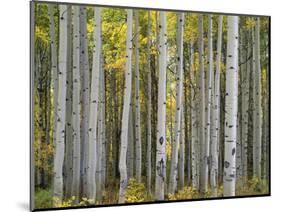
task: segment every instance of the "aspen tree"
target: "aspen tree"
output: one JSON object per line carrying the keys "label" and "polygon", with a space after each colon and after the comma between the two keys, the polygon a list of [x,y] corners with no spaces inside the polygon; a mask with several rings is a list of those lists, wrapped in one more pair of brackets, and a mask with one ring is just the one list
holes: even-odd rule
{"label": "aspen tree", "polygon": [[192,85],[192,87],[190,87],[191,91],[191,165],[192,177],[191,175],[192,183],[192,187],[197,190],[199,190],[199,178],[198,172],[199,172],[198,168],[199,152],[199,139],[198,135],[199,131],[198,126],[198,109],[196,108],[197,98],[197,86],[198,86],[195,79],[194,58],[194,46],[193,41],[190,45],[190,77]]}
{"label": "aspen tree", "polygon": [[236,169],[236,150],[237,128],[237,122],[238,100],[238,16],[228,16],[227,21],[227,50],[226,73],[226,79],[225,114],[225,134],[224,143],[225,147],[224,162],[224,174],[223,183],[224,189],[223,194],[226,198],[226,196],[235,196]]}
{"label": "aspen tree", "polygon": [[80,49],[81,55],[81,62],[80,66],[81,78],[81,105],[82,109],[81,118],[81,138],[82,146],[81,153],[81,163],[82,191],[82,196],[86,197],[87,193],[86,194],[87,188],[87,182],[88,160],[89,137],[88,131],[89,127],[89,95],[90,85],[89,80],[90,76],[89,69],[88,43],[87,32],[87,9],[85,6],[81,6],[80,11],[80,28],[81,34],[80,39],[81,45]]}
{"label": "aspen tree", "polygon": [[219,16],[218,25],[217,47],[216,52],[216,71],[214,77],[213,99],[212,114],[212,125],[213,129],[211,139],[211,171],[210,180],[212,191],[212,196],[215,197],[217,196],[218,174],[218,147],[219,143],[220,123],[220,72],[221,56],[222,34],[222,30],[223,16],[221,15]]}
{"label": "aspen tree", "polygon": [[64,153],[65,145],[64,147],[65,131],[65,120],[66,88],[67,66],[67,44],[66,40],[67,36],[67,25],[68,11],[66,5],[59,5],[60,15],[60,21],[59,26],[60,24],[59,47],[59,61],[58,84],[58,91],[57,108],[58,112],[57,115],[56,138],[54,160],[54,196],[57,200],[57,203],[61,203],[63,196],[63,169]]}
{"label": "aspen tree", "polygon": [[261,150],[262,128],[262,119],[261,86],[261,76],[260,55],[260,19],[256,17],[256,22],[254,34],[254,40],[255,38],[254,46],[255,44],[254,53],[255,62],[254,83],[255,84],[254,91],[254,101],[255,107],[254,114],[254,118],[253,122],[254,126],[254,133],[253,154],[253,176],[256,177],[261,178]]}
{"label": "aspen tree", "polygon": [[176,98],[176,102],[175,123],[175,129],[174,127],[175,138],[173,142],[173,146],[171,164],[169,183],[169,193],[173,194],[176,190],[177,186],[177,182],[178,156],[178,149],[181,136],[181,119],[182,101],[183,79],[183,39],[184,17],[184,13],[178,13],[177,16],[177,69]]}
{"label": "aspen tree", "polygon": [[90,100],[89,113],[89,117],[91,117],[89,121],[89,131],[88,129],[89,137],[88,164],[89,168],[87,174],[88,196],[94,203],[96,199],[96,179],[97,145],[97,128],[98,110],[98,105],[100,74],[100,54],[101,46],[100,48],[101,42],[101,8],[95,6],[94,13],[94,44],[93,57],[92,74],[91,81]]}
{"label": "aspen tree", "polygon": [[132,72],[131,68],[132,50],[132,26],[133,12],[130,8],[127,11],[127,23],[126,46],[126,64],[125,75],[124,96],[124,100],[122,118],[121,141],[120,158],[119,162],[120,180],[119,198],[118,203],[124,203],[125,201],[125,195],[128,183],[127,170],[126,159],[128,143],[128,133],[129,113],[131,97],[131,90]]}
{"label": "aspen tree", "polygon": [[147,41],[147,67],[148,73],[147,71],[148,77],[148,87],[147,106],[147,183],[148,191],[151,195],[151,130],[152,132],[151,125],[151,113],[152,105],[151,107],[152,102],[151,95],[152,88],[151,81],[151,69],[150,62],[151,64],[150,51],[150,11],[148,11],[148,17],[147,36],[148,40]]}
{"label": "aspen tree", "polygon": [[200,132],[199,130],[200,152],[200,174],[199,189],[201,194],[205,193],[207,189],[207,181],[206,183],[207,176],[206,176],[208,168],[207,163],[206,149],[205,128],[205,83],[204,62],[204,51],[203,30],[203,15],[199,14],[198,17],[198,28],[199,34],[198,38],[199,60],[199,81],[200,103],[200,107],[198,115],[199,115],[199,126]]}
{"label": "aspen tree", "polygon": [[72,107],[72,124],[73,132],[72,136],[73,142],[73,165],[72,192],[72,196],[79,198],[80,180],[80,153],[81,155],[80,148],[80,92],[80,17],[80,10],[79,6],[74,6],[73,29],[73,70],[72,75],[73,73],[72,82],[73,80]]}
{"label": "aspen tree", "polygon": [[156,167],[155,174],[156,172],[155,193],[155,200],[164,200],[164,191],[166,179],[166,136],[165,132],[166,116],[166,78],[167,46],[166,22],[166,12],[160,11],[159,34],[159,60],[158,64],[159,68],[158,93],[157,130],[156,151]]}
{"label": "aspen tree", "polygon": [[139,80],[140,82],[139,75],[139,55],[138,38],[139,34],[138,30],[138,12],[139,11],[135,10],[135,33],[134,37],[135,55],[135,112],[136,114],[135,123],[136,139],[135,137],[136,143],[136,178],[138,182],[141,182],[141,175],[142,159],[142,155],[141,136],[141,128],[140,113],[141,111],[139,89]]}

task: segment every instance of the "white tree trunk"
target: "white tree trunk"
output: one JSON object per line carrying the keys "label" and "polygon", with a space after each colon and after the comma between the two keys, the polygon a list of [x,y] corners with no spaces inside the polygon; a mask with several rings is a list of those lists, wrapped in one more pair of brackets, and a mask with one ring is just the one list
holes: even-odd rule
{"label": "white tree trunk", "polygon": [[59,26],[60,24],[59,47],[59,62],[58,85],[58,92],[57,107],[58,111],[57,116],[56,142],[55,144],[54,165],[54,197],[57,198],[58,203],[62,202],[63,194],[63,171],[64,151],[65,145],[64,147],[65,131],[65,120],[66,88],[67,66],[67,45],[66,41],[67,36],[66,31],[67,33],[67,23],[68,13],[66,5],[59,5],[60,13],[60,21]]}
{"label": "white tree trunk", "polygon": [[253,159],[253,176],[256,177],[261,178],[261,150],[262,128],[262,119],[261,86],[261,76],[260,55],[260,19],[258,18],[257,17],[256,21],[254,37],[255,41],[254,42],[255,47],[254,50],[255,69],[254,74],[254,108],[255,106],[254,114],[254,118],[253,120],[254,128]]}
{"label": "white tree trunk", "polygon": [[177,16],[177,69],[176,96],[176,101],[175,122],[175,126],[174,131],[175,135],[175,139],[173,142],[171,165],[169,183],[169,193],[173,194],[176,190],[177,186],[177,180],[178,158],[178,153],[179,143],[181,135],[181,117],[182,103],[183,75],[183,45],[184,13],[178,13]]}
{"label": "white tree trunk", "polygon": [[[178,165],[179,173],[179,188],[180,190],[184,188],[184,181],[185,173],[184,169],[185,163],[185,140],[186,142],[185,133],[185,129],[187,130],[187,128],[185,128],[185,116],[186,117],[184,113],[184,95],[182,95],[182,99],[181,114],[181,121],[180,128],[181,132],[180,137],[180,145],[179,149],[180,153],[179,158],[179,167]],[[189,152],[187,152],[187,156],[189,157]],[[188,172],[190,172],[190,169],[187,169]],[[189,145],[187,142],[186,145]]]}
{"label": "white tree trunk", "polygon": [[[243,157],[242,153],[243,149],[242,137],[243,115],[243,107],[242,109],[244,99],[243,92],[245,86],[243,85],[245,84],[244,77],[245,73],[244,72],[244,60],[247,60],[246,56],[244,53],[244,47],[245,33],[243,33],[243,29],[241,27],[239,30],[239,34],[242,34],[239,38],[239,64],[241,64],[239,67],[239,79],[238,96],[239,94],[238,100],[237,129],[237,134],[236,155],[236,187],[238,187],[242,185],[243,173]],[[243,25],[243,20],[240,24],[240,26]]]}
{"label": "white tree trunk", "polygon": [[72,83],[73,85],[72,78],[72,56],[73,58],[72,51],[73,51],[72,44],[72,9],[70,5],[68,5],[67,10],[68,10],[67,27],[67,77],[66,82],[67,80],[66,97],[66,114],[65,137],[65,148],[64,171],[64,185],[65,193],[64,197],[68,200],[71,196],[72,190],[73,165],[73,142],[72,136],[73,132],[72,119]]}
{"label": "white tree trunk", "polygon": [[166,23],[166,12],[160,11],[160,22],[159,26],[160,30],[159,51],[159,69],[158,92],[158,101],[157,124],[157,133],[156,156],[156,171],[155,194],[155,200],[164,200],[164,192],[166,177],[166,137],[165,133],[166,115],[166,73],[167,51],[167,46]]}
{"label": "white tree trunk", "polygon": [[129,119],[128,136],[128,152],[127,156],[128,166],[128,177],[130,178],[134,178],[134,170],[135,156],[134,145],[135,138],[134,127],[135,127],[134,122],[134,116],[132,107],[133,107],[132,103],[130,104]]}
{"label": "white tree trunk", "polygon": [[191,165],[192,177],[191,175],[192,183],[192,187],[197,190],[199,190],[199,177],[198,173],[199,173],[198,167],[199,159],[199,140],[198,135],[199,131],[198,126],[198,117],[197,113],[198,113],[197,105],[198,99],[196,90],[198,85],[197,84],[194,75],[195,75],[194,62],[194,48],[193,43],[191,43],[190,50],[190,77],[192,85],[192,87],[190,87],[191,91]]}
{"label": "white tree trunk", "polygon": [[127,12],[127,23],[126,46],[126,61],[124,95],[124,99],[122,119],[121,140],[120,158],[119,163],[120,179],[120,183],[119,198],[118,203],[124,203],[125,201],[125,195],[127,187],[128,182],[127,173],[126,156],[127,152],[128,140],[128,129],[129,117],[129,113],[131,98],[131,84],[132,78],[131,74],[132,72],[131,68],[132,50],[132,17],[133,13],[132,9],[128,9]]}
{"label": "white tree trunk", "polygon": [[89,130],[89,86],[90,88],[89,79],[89,64],[88,49],[87,26],[87,9],[85,6],[81,6],[80,11],[80,26],[81,34],[80,38],[81,46],[80,53],[81,51],[81,63],[80,67],[81,77],[81,90],[82,88],[81,95],[82,100],[81,104],[82,106],[82,110],[81,119],[82,117],[81,126],[81,143],[82,141],[81,150],[81,166],[82,188],[82,196],[86,196],[87,186],[88,157],[89,141],[88,128]]}
{"label": "white tree trunk", "polygon": [[199,67],[200,81],[199,79],[200,102],[199,118],[200,120],[199,125],[200,133],[199,131],[200,151],[200,182],[199,189],[202,194],[206,192],[207,188],[207,182],[206,180],[208,176],[206,175],[208,170],[207,161],[206,151],[205,126],[205,83],[204,62],[204,53],[203,26],[203,15],[198,15],[198,19],[199,35],[198,39],[199,59]]}
{"label": "white tree trunk", "polygon": [[105,160],[106,154],[105,149],[106,151],[105,143],[106,145],[105,134],[105,96],[104,91],[105,93],[104,78],[104,71],[102,67],[102,53],[100,53],[101,58],[100,61],[101,61],[100,68],[100,76],[99,91],[99,95],[98,116],[98,126],[97,147],[97,165],[96,172],[97,182],[96,180],[97,188],[97,201],[101,201],[104,194],[105,182]]}
{"label": "white tree trunk", "polygon": [[222,34],[222,30],[223,16],[221,15],[219,16],[218,31],[217,41],[216,60],[216,70],[214,78],[214,87],[212,91],[213,93],[212,119],[212,126],[213,128],[211,138],[211,169],[210,180],[212,191],[212,197],[216,197],[217,196],[218,174],[218,149],[220,128],[220,74],[221,52]]}
{"label": "white tree trunk", "polygon": [[[102,170],[101,187],[103,194],[104,194],[105,185],[106,175],[106,162],[107,154],[106,150],[107,144],[106,146],[107,141],[106,138],[106,134],[105,117],[106,119],[105,112],[106,107],[105,102],[105,73],[103,67],[103,56],[101,52],[101,79],[100,81],[102,86],[101,87],[101,94],[100,92],[101,98],[101,129],[102,149],[102,162],[101,160],[102,167],[101,172]],[[101,50],[102,52],[102,49]]]}
{"label": "white tree trunk", "polygon": [[72,106],[72,122],[73,132],[72,136],[73,140],[73,167],[72,190],[72,195],[79,198],[80,180],[80,18],[79,20],[80,6],[74,6],[73,29],[73,35],[74,33],[73,40],[73,79],[72,77],[73,84],[73,88],[72,99],[73,97]]}
{"label": "white tree trunk", "polygon": [[104,192],[105,184],[105,159],[106,155],[105,150],[106,150],[105,143],[105,120],[104,122],[105,114],[105,86],[103,65],[102,44],[102,40],[101,38],[100,51],[100,58],[99,75],[100,79],[99,86],[99,91],[98,112],[98,117],[97,148],[97,161],[96,174],[97,180],[96,178],[97,192],[97,201],[101,202]]}
{"label": "white tree trunk", "polygon": [[228,16],[227,23],[227,51],[226,74],[226,85],[225,108],[225,134],[224,143],[225,147],[224,166],[224,174],[223,183],[224,187],[223,196],[235,196],[236,167],[236,147],[237,125],[238,96],[238,16]]}
{"label": "white tree trunk", "polygon": [[136,178],[138,182],[141,182],[141,172],[142,162],[141,133],[141,127],[140,114],[141,110],[140,105],[139,86],[139,80],[140,82],[139,75],[139,61],[138,32],[138,11],[134,9],[135,15],[135,33],[134,37],[135,55],[135,106],[136,120],[135,124],[136,136]]}
{"label": "white tree trunk", "polygon": [[91,83],[90,100],[89,117],[91,117],[89,121],[89,150],[88,154],[89,158],[88,157],[89,162],[88,163],[89,169],[87,174],[88,194],[88,198],[90,198],[94,203],[96,199],[96,178],[95,173],[96,175],[97,151],[97,126],[98,110],[97,112],[98,106],[99,89],[100,73],[100,61],[101,39],[101,7],[95,7],[94,12],[94,40],[93,61],[92,72]]}
{"label": "white tree trunk", "polygon": [[[244,185],[247,181],[248,177],[248,130],[249,121],[248,123],[249,115],[249,106],[250,80],[250,63],[251,59],[244,64],[242,64],[242,74],[242,97],[242,123],[241,130],[242,130],[241,134],[242,150],[241,155],[242,153],[242,165],[243,181]],[[249,38],[247,42],[246,43],[244,38],[243,45],[247,45],[247,50],[246,47],[242,51],[242,58],[245,60],[249,58],[251,54]]]}
{"label": "white tree trunk", "polygon": [[147,59],[148,79],[148,86],[147,107],[147,169],[146,167],[147,173],[147,185],[149,194],[151,194],[151,130],[152,132],[151,125],[151,111],[152,107],[151,92],[152,88],[151,87],[151,72],[150,61],[151,63],[150,54],[150,11],[148,11],[148,17],[147,36],[147,40],[148,38],[147,45]]}

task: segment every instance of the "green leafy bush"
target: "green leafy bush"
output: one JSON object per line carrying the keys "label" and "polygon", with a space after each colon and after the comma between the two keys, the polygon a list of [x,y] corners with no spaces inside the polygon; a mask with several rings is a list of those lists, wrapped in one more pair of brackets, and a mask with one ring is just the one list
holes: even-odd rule
{"label": "green leafy bush", "polygon": [[52,197],[53,193],[52,195],[52,190],[50,189],[37,189],[35,192],[35,207],[38,208],[48,208],[52,207],[52,201],[53,203]]}
{"label": "green leafy bush", "polygon": [[244,183],[237,184],[241,186],[238,186],[237,189],[237,195],[241,196],[246,195],[250,195],[267,194],[268,192],[268,184],[266,180],[260,179],[255,177],[247,181],[245,185],[242,184]]}

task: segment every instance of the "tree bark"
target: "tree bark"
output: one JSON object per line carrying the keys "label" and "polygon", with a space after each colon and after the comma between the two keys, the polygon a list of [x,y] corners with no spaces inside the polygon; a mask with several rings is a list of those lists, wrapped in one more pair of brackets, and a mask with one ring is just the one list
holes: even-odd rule
{"label": "tree bark", "polygon": [[221,60],[222,30],[223,16],[221,15],[219,16],[218,31],[217,41],[216,60],[216,70],[214,78],[214,87],[212,91],[213,93],[212,119],[212,127],[213,127],[211,139],[211,171],[210,180],[212,191],[212,197],[217,197],[218,175],[218,153],[219,155],[218,148],[219,143],[220,123],[220,75],[221,67],[220,69]]}
{"label": "tree bark", "polygon": [[178,164],[178,153],[179,143],[181,135],[181,116],[182,104],[183,76],[183,38],[184,30],[183,32],[184,26],[184,13],[178,13],[177,16],[177,73],[176,94],[176,101],[175,122],[175,129],[174,127],[175,138],[173,142],[172,156],[171,163],[169,189],[169,193],[173,193],[172,194],[176,191],[177,187],[177,178],[178,172],[177,174]]}
{"label": "tree bark", "polygon": [[199,130],[200,150],[200,176],[199,189],[201,194],[204,194],[207,190],[207,181],[206,181],[208,176],[207,173],[208,169],[207,162],[206,148],[205,129],[205,98],[205,83],[204,62],[204,51],[203,30],[203,15],[198,15],[198,19],[199,35],[198,39],[199,59],[199,71],[200,77],[199,81],[200,101],[200,109],[198,114],[200,119],[199,126],[200,132]]}
{"label": "tree bark", "polygon": [[65,175],[64,177],[65,199],[69,199],[71,197],[72,189],[73,164],[73,147],[72,136],[73,132],[72,119],[72,89],[73,85],[72,80],[72,50],[73,52],[72,45],[72,9],[70,5],[69,5],[67,9],[68,10],[67,29],[67,74],[66,103],[66,116],[65,137],[65,149],[64,170]]}
{"label": "tree bark", "polygon": [[224,171],[224,189],[223,194],[226,198],[226,196],[235,196],[236,169],[236,153],[237,121],[238,99],[238,16],[228,16],[227,29],[227,51],[226,74],[226,86],[225,109],[225,137],[224,142],[225,148]]}
{"label": "tree bark", "polygon": [[73,80],[72,107],[72,122],[73,132],[72,136],[73,140],[73,167],[72,190],[72,196],[78,197],[76,198],[77,203],[79,198],[80,180],[80,17],[80,6],[74,6],[73,29],[73,70],[72,74],[73,74],[72,82]]}
{"label": "tree bark", "polygon": [[67,44],[66,40],[67,36],[67,27],[68,11],[66,5],[59,5],[60,13],[60,22],[59,49],[59,62],[58,85],[58,92],[57,107],[58,111],[57,116],[56,142],[55,146],[54,165],[54,197],[57,198],[57,203],[61,203],[63,196],[63,170],[64,152],[65,144],[64,146],[65,132],[65,115],[66,93],[67,61]]}
{"label": "tree bark", "polygon": [[160,11],[160,18],[159,31],[160,29],[159,37],[160,35],[159,44],[159,69],[158,92],[158,100],[157,123],[157,135],[156,158],[156,172],[155,193],[155,200],[164,200],[164,192],[166,177],[166,137],[165,133],[166,115],[166,72],[167,50],[167,45],[166,22],[166,12]]}
{"label": "tree bark", "polygon": [[128,9],[127,12],[127,18],[126,51],[126,61],[124,95],[124,101],[122,119],[121,141],[120,158],[119,163],[120,179],[120,183],[119,198],[118,203],[124,203],[125,201],[125,195],[128,183],[127,172],[126,158],[128,142],[128,131],[129,115],[129,111],[131,99],[131,90],[132,72],[131,68],[132,50],[132,17],[133,13],[132,9]]}
{"label": "tree bark", "polygon": [[80,53],[81,51],[81,63],[80,67],[81,77],[81,106],[82,111],[81,116],[81,173],[81,196],[87,196],[87,182],[88,160],[89,137],[88,133],[89,125],[89,90],[90,86],[89,79],[89,64],[88,49],[87,26],[87,9],[85,6],[81,6],[80,11],[80,28],[81,34],[80,38],[81,46]]}
{"label": "tree bark", "polygon": [[140,115],[141,109],[139,91],[139,80],[140,82],[139,75],[139,61],[138,32],[138,11],[134,9],[135,15],[135,33],[134,37],[135,55],[135,113],[136,117],[135,120],[136,120],[135,124],[136,138],[136,180],[141,183],[141,175],[142,159],[142,155],[141,136],[141,126]]}
{"label": "tree bark", "polygon": [[89,156],[88,161],[89,169],[87,174],[88,196],[94,203],[96,199],[96,176],[97,148],[97,126],[98,110],[97,112],[98,106],[99,91],[100,71],[100,61],[101,39],[101,7],[95,7],[94,12],[94,42],[93,59],[92,74],[91,81],[90,102],[89,117],[92,117],[89,121],[89,150],[88,154]]}
{"label": "tree bark", "polygon": [[261,176],[261,150],[262,128],[262,115],[261,94],[261,76],[260,55],[260,19],[256,17],[256,22],[254,34],[254,56],[254,63],[255,68],[254,73],[254,103],[255,107],[254,112],[253,126],[254,130],[253,157],[253,176],[259,178],[260,180]]}
{"label": "tree bark", "polygon": [[196,82],[195,76],[194,61],[194,47],[193,43],[191,43],[190,50],[190,74],[191,84],[190,88],[191,92],[190,99],[191,97],[191,166],[192,178],[191,176],[192,182],[192,187],[197,190],[199,190],[199,172],[198,168],[199,154],[199,139],[198,135],[199,131],[198,122],[198,109],[196,108],[198,100],[197,92],[197,88],[198,86]]}
{"label": "tree bark", "polygon": [[147,108],[147,169],[146,167],[147,173],[147,181],[148,193],[151,194],[151,130],[152,132],[151,125],[151,112],[152,106],[151,87],[151,69],[150,62],[151,64],[150,51],[150,11],[148,11],[148,17],[147,36],[148,39],[147,44],[147,60],[148,80],[148,85]]}

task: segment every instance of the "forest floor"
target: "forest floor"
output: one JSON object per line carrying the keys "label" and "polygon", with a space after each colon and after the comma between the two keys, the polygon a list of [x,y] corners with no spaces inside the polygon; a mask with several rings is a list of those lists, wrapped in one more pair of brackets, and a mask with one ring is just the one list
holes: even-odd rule
{"label": "forest floor", "polygon": [[[134,179],[130,179],[126,195],[126,203],[153,202],[155,201],[152,195],[148,194],[144,183],[139,183]],[[269,189],[268,184],[265,180],[251,179],[243,187],[241,183],[237,183],[236,190],[236,196],[254,196],[265,195],[269,194]],[[198,199],[204,199],[213,198],[210,189],[203,195],[191,187],[185,187],[174,194],[167,194],[165,197],[165,201],[187,200]],[[35,192],[35,204],[36,208],[50,208],[54,207],[52,190],[51,188],[41,189],[37,188]],[[105,190],[102,195],[101,200],[96,202],[96,205],[108,205],[117,204],[118,202],[119,187],[109,182]],[[82,206],[93,205],[89,199],[85,198],[81,198],[77,204],[77,198],[73,196],[70,199],[66,200],[59,204],[55,205],[55,207],[61,207]],[[217,198],[223,198],[223,186],[221,185],[217,191]]]}

